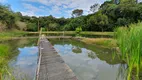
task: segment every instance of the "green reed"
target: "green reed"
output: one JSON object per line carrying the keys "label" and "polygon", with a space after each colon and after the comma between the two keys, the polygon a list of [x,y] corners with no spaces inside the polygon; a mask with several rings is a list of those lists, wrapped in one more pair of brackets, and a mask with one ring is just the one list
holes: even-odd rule
{"label": "green reed", "polygon": [[130,25],[130,27],[129,28],[125,27],[117,28],[115,32],[116,36],[117,44],[121,53],[121,59],[125,61],[126,61],[126,62],[128,65],[128,67],[127,80],[131,80],[132,76],[132,72],[135,68],[136,73],[136,77],[135,75],[136,80],[139,80],[139,75],[141,62],[139,61],[141,61],[142,51],[142,23],[137,23],[139,24],[134,24]]}
{"label": "green reed", "polygon": [[[9,74],[10,74],[7,69],[8,69],[8,64],[9,58],[11,54],[10,52],[11,48],[7,45],[0,44],[0,80],[3,80],[3,75],[7,74],[8,75],[11,77]],[[12,80],[13,80],[13,79],[12,78]]]}

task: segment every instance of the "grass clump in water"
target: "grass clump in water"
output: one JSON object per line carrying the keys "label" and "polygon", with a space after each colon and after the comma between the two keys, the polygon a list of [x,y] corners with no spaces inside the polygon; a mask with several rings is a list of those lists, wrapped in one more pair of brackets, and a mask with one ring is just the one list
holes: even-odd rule
{"label": "grass clump in water", "polygon": [[141,64],[142,50],[142,23],[137,23],[139,24],[134,24],[130,25],[129,29],[128,27],[123,27],[116,29],[116,36],[117,42],[119,49],[121,52],[121,59],[125,61],[126,61],[126,62],[128,65],[128,67],[127,80],[131,80],[132,78],[132,74],[133,70],[137,72],[136,73],[135,80],[139,80],[139,76]]}

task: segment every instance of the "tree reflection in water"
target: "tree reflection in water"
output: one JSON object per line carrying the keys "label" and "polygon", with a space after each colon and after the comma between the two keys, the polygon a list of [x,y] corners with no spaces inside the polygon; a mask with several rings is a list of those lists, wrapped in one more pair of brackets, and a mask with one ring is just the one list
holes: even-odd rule
{"label": "tree reflection in water", "polygon": [[72,48],[72,52],[76,53],[77,54],[83,53],[82,52],[82,51],[80,47],[73,46]]}
{"label": "tree reflection in water", "polygon": [[88,57],[92,59],[93,59],[97,58],[96,54],[94,52],[90,51],[89,53],[88,51]]}
{"label": "tree reflection in water", "polygon": [[124,80],[128,80],[125,78],[127,78],[127,74],[128,66],[127,64],[120,64],[118,68],[118,72],[117,79],[115,80],[119,80],[120,78]]}

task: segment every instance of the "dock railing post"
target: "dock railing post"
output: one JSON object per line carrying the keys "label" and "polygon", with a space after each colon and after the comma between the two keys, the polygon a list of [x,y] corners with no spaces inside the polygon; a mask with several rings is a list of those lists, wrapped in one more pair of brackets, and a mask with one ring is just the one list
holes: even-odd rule
{"label": "dock railing post", "polygon": [[42,32],[42,28],[40,28],[38,41],[37,44],[38,46],[39,44],[40,39]]}

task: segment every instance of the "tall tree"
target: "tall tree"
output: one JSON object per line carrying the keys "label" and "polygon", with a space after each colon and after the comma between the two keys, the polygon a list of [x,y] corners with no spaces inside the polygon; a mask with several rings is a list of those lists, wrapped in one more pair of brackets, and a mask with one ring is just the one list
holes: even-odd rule
{"label": "tall tree", "polygon": [[114,0],[115,5],[116,4],[120,3],[120,0]]}
{"label": "tall tree", "polygon": [[107,27],[108,23],[108,17],[104,14],[100,13],[102,12],[97,12],[97,13],[89,18],[87,22],[88,25],[90,30],[97,31],[102,31],[103,33],[103,31],[108,29],[108,25]]}
{"label": "tall tree", "polygon": [[93,13],[97,11],[99,9],[100,5],[99,4],[95,4],[90,7],[90,11],[94,12]]}
{"label": "tall tree", "polygon": [[53,31],[55,31],[59,29],[59,24],[55,23],[50,23],[48,29],[48,30]]}
{"label": "tall tree", "polygon": [[72,11],[72,15],[73,17],[77,17],[82,16],[83,12],[83,10],[81,9],[76,9]]}

